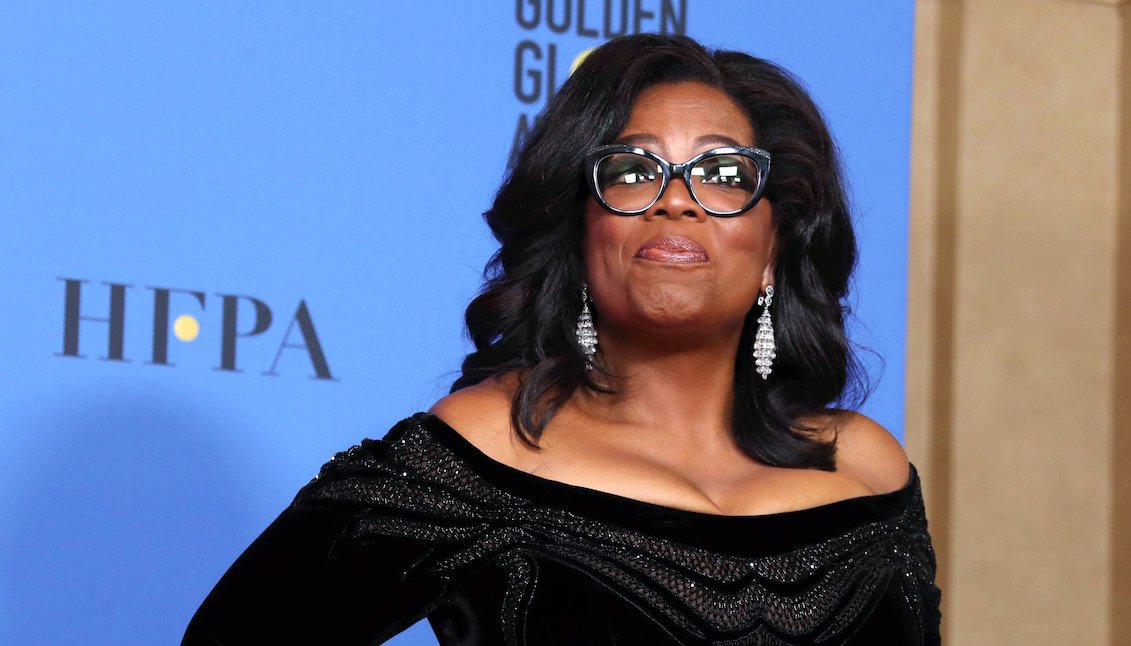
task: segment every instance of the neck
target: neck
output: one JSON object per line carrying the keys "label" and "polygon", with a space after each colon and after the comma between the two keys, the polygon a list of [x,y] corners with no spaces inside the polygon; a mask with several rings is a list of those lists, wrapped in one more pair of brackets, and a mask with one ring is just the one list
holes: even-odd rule
{"label": "neck", "polygon": [[647,337],[637,331],[620,333],[616,330],[599,329],[601,359],[618,378],[616,385],[618,392],[612,395],[587,394],[589,411],[613,422],[645,426],[655,431],[664,431],[681,437],[691,433],[701,439],[713,438],[730,443],[733,403],[734,363],[741,333],[740,326],[710,334],[701,329],[662,337]]}

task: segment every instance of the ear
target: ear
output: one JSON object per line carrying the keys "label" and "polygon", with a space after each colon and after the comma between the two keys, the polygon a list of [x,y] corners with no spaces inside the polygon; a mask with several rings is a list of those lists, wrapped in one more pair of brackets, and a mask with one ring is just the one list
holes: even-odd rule
{"label": "ear", "polygon": [[761,292],[765,292],[766,287],[775,284],[775,275],[777,255],[777,239],[776,232],[771,233],[770,247],[768,256],[768,260],[765,266],[761,280]]}

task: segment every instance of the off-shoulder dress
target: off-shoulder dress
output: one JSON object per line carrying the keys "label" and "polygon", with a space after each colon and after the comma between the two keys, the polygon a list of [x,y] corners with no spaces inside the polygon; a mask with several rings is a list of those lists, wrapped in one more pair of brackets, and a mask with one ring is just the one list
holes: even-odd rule
{"label": "off-shoulder dress", "polygon": [[675,509],[537,477],[491,459],[436,416],[420,413],[398,423],[383,440],[368,440],[336,456],[228,570],[198,610],[186,632],[183,645],[303,644],[368,645],[380,643],[426,616],[442,645],[619,645],[939,644],[939,592],[934,582],[935,566],[917,474],[899,491],[837,502],[810,509],[760,516],[726,516]]}

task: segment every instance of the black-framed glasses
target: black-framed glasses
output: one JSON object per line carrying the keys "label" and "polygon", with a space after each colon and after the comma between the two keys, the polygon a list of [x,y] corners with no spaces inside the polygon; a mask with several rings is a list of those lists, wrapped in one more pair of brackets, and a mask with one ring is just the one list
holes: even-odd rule
{"label": "black-framed glasses", "polygon": [[762,149],[745,147],[722,147],[706,151],[683,163],[673,164],[651,151],[628,145],[610,145],[597,148],[585,156],[585,169],[589,188],[596,199],[607,209],[620,215],[638,215],[650,208],[659,200],[673,177],[682,176],[693,199],[710,215],[726,217],[736,216],[753,207],[763,194],[770,168],[771,154]]}

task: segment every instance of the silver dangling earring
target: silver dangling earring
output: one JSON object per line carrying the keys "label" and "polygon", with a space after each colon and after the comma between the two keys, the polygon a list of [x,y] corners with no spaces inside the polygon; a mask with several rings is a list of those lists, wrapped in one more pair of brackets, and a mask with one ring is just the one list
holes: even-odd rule
{"label": "silver dangling earring", "polygon": [[587,289],[587,285],[583,280],[582,285],[582,295],[583,307],[577,321],[576,330],[577,339],[585,356],[586,370],[593,369],[592,360],[598,343],[597,334],[592,322],[592,318],[589,306],[589,299]]}
{"label": "silver dangling earring", "polygon": [[758,305],[764,308],[762,313],[757,322],[757,328],[753,350],[753,356],[755,360],[755,370],[765,381],[771,373],[773,361],[776,357],[775,342],[770,310],[774,294],[774,286],[766,286],[765,295],[758,297]]}

